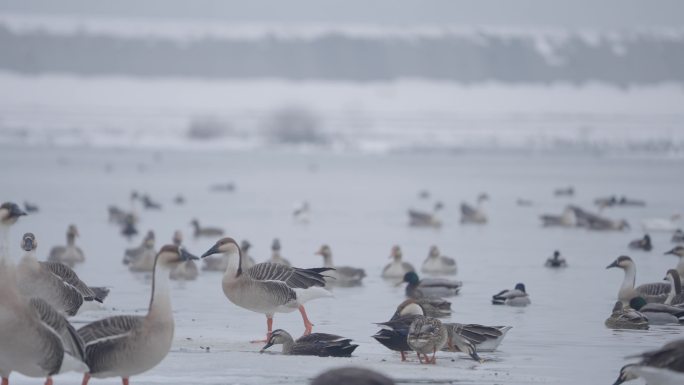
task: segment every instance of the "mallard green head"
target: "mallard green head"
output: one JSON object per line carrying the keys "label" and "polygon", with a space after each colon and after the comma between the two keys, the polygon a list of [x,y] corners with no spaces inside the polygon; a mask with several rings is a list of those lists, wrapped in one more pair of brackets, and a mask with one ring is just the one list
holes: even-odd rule
{"label": "mallard green head", "polygon": [[417,273],[413,272],[408,272],[404,275],[403,280],[403,282],[406,282],[410,284],[417,284],[421,281],[420,280],[418,276]]}
{"label": "mallard green head", "polygon": [[631,308],[638,311],[644,306],[648,303],[647,302],[643,297],[635,297],[630,300],[629,304]]}

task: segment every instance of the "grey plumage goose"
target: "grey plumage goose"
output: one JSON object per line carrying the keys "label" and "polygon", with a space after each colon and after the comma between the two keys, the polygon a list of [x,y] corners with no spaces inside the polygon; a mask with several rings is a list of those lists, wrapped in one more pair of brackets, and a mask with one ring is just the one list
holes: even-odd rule
{"label": "grey plumage goose", "polygon": [[331,279],[326,279],[326,285],[347,287],[358,286],[362,284],[362,280],[367,275],[363,269],[346,266],[334,266],[332,258],[332,251],[328,245],[322,245],[320,249],[315,254],[322,256],[324,260],[323,266],[329,268],[334,268],[334,270],[329,271],[328,274]]}
{"label": "grey plumage goose", "polygon": [[303,355],[325,357],[350,357],[353,352],[359,345],[352,344],[350,339],[336,335],[324,333],[314,333],[306,335],[294,340],[289,333],[281,329],[277,329],[273,331],[266,344],[260,351],[262,353],[270,347],[276,344],[283,344],[282,353],[286,355]]}
{"label": "grey plumage goose", "polygon": [[612,329],[636,329],[645,330],[649,328],[648,319],[644,315],[633,309],[624,305],[621,301],[617,301],[609,318],[605,319],[605,326]]}
{"label": "grey plumage goose", "polygon": [[240,248],[233,238],[226,237],[218,241],[215,245],[202,255],[202,258],[215,254],[221,253],[229,257],[229,263],[223,277],[222,284],[223,292],[230,302],[246,309],[267,315],[267,329],[266,342],[269,338],[272,331],[273,315],[277,312],[291,312],[298,309],[302,316],[305,328],[305,335],[311,333],[313,325],[309,320],[303,304],[312,299],[333,296],[330,292],[324,289],[325,283],[325,277],[322,273],[328,272],[331,268],[315,268],[305,269],[290,267],[281,264],[261,263],[245,270],[241,267],[243,257]]}
{"label": "grey plumage goose", "polygon": [[273,240],[271,248],[272,252],[271,258],[266,262],[274,264],[281,264],[290,267],[291,263],[280,254],[281,246],[279,239],[277,238]]}
{"label": "grey plumage goose", "polygon": [[429,253],[422,265],[421,270],[423,273],[453,275],[457,274],[457,266],[456,261],[452,258],[442,255],[437,247],[433,245],[430,248]]}
{"label": "grey plumage goose", "polygon": [[415,269],[410,263],[402,261],[402,257],[403,255],[400,247],[396,245],[391,248],[390,258],[394,260],[383,268],[382,277],[385,278],[399,278],[399,279],[403,278],[406,273],[415,271]]}
{"label": "grey plumage goose", "polygon": [[67,241],[67,246],[56,246],[52,248],[49,254],[48,259],[49,262],[58,262],[66,264],[70,267],[74,267],[78,263],[85,262],[85,256],[83,252],[79,247],[75,245],[75,238],[79,236],[78,228],[73,224],[68,227],[66,235]]}
{"label": "grey plumage goose", "polygon": [[[436,364],[436,351],[440,350],[447,344],[448,336],[447,328],[438,319],[424,316],[418,316],[410,325],[407,338],[408,345],[416,352],[421,363],[432,364]],[[428,353],[432,353],[432,358],[428,357]],[[423,354],[425,361],[420,355]]]}
{"label": "grey plumage goose", "polygon": [[437,215],[441,209],[442,210],[444,206],[441,202],[436,202],[433,208],[433,212],[427,212],[410,209],[408,210],[409,220],[409,225],[416,227],[433,227],[437,228],[441,227],[442,223]]}
{"label": "grey plumage goose", "polygon": [[606,267],[606,269],[615,268],[621,268],[624,272],[624,277],[623,282],[618,292],[618,298],[624,305],[628,305],[630,300],[640,295],[649,302],[663,303],[669,295],[671,284],[662,282],[643,284],[635,288],[636,270],[636,266],[633,260],[627,256],[619,256],[616,260]]}
{"label": "grey plumage goose", "polygon": [[668,343],[659,349],[645,352],[641,354],[627,357],[628,358],[640,358],[639,362],[623,366],[614,385],[619,385],[625,382],[638,378],[643,378],[649,385],[675,385],[684,383],[684,339],[680,339]]}
{"label": "grey plumage goose", "polygon": [[26,252],[17,267],[17,282],[20,293],[27,298],[36,297],[44,300],[61,313],[70,316],[75,315],[84,301],[96,301],[101,303],[104,298],[99,296],[108,294],[108,289],[100,288],[95,291],[86,285],[71,268],[63,264],[55,262],[40,262],[36,259],[35,252],[38,244],[34,234],[26,232],[22,239],[22,247]]}
{"label": "grey plumage goose", "polygon": [[478,195],[477,200],[477,204],[475,207],[471,206],[465,202],[461,203],[461,223],[466,224],[470,223],[473,224],[487,224],[487,217],[482,208],[482,203],[488,200],[489,196],[484,193]]}
{"label": "grey plumage goose", "polygon": [[85,343],[86,361],[90,369],[84,376],[82,384],[86,385],[91,377],[100,378],[121,377],[124,385],[128,385],[129,377],[142,373],[152,368],[162,361],[168,353],[173,339],[174,325],[169,288],[169,271],[184,261],[197,258],[181,248],[174,245],[165,245],[156,256],[150,302],[147,315],[143,316],[122,315],[105,318],[91,323],[79,329],[78,333]]}

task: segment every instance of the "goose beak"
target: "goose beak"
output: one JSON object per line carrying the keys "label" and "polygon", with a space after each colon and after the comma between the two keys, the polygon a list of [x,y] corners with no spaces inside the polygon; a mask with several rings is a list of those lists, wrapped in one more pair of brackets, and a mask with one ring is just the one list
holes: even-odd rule
{"label": "goose beak", "polygon": [[196,256],[190,253],[186,250],[184,248],[180,247],[179,250],[180,256],[182,261],[194,260],[198,260],[200,259]]}
{"label": "goose beak", "polygon": [[216,244],[213,246],[203,254],[202,254],[201,258],[204,258],[208,256],[220,253],[218,244]]}
{"label": "goose beak", "polygon": [[265,351],[266,350],[274,344],[270,342],[266,344],[260,351],[260,353],[264,353]]}
{"label": "goose beak", "polygon": [[24,243],[23,248],[25,251],[29,251],[33,249],[33,240],[29,238],[25,238],[27,239],[24,239]]}
{"label": "goose beak", "polygon": [[14,217],[25,216],[28,214],[20,208],[19,207],[18,205],[13,205],[10,211],[10,217]]}
{"label": "goose beak", "polygon": [[615,267],[619,267],[617,260],[616,260],[611,263],[611,264],[606,267],[606,269],[614,268]]}

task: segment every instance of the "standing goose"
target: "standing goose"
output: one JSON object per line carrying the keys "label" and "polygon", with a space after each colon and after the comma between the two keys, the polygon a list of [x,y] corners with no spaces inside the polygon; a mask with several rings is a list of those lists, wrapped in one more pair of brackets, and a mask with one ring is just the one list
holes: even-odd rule
{"label": "standing goose", "polygon": [[331,248],[327,245],[322,245],[320,249],[316,254],[322,256],[324,260],[323,266],[329,268],[335,268],[328,273],[330,279],[325,278],[327,285],[347,287],[362,285],[362,280],[366,275],[364,269],[345,266],[335,266],[333,265]]}
{"label": "standing goose", "polygon": [[565,258],[563,258],[558,250],[554,251],[553,256],[548,258],[545,263],[546,268],[547,267],[556,268],[567,267],[567,264]]}
{"label": "standing goose", "polygon": [[[440,350],[447,344],[448,338],[448,332],[446,327],[438,319],[424,316],[419,316],[410,324],[407,340],[408,345],[416,352],[421,363],[430,364],[436,364],[436,351]],[[428,353],[432,353],[432,358],[428,358]],[[425,361],[421,357],[422,353]]]}
{"label": "standing goose", "polygon": [[333,296],[330,292],[324,289],[325,283],[325,276],[321,274],[332,269],[328,268],[316,268],[304,269],[285,266],[281,264],[261,263],[243,271],[242,266],[243,257],[239,247],[234,239],[227,237],[218,241],[215,245],[202,255],[202,258],[221,252],[229,258],[229,263],[223,277],[222,286],[225,295],[233,303],[239,306],[252,311],[265,314],[267,319],[267,327],[266,342],[270,339],[272,330],[273,316],[276,312],[291,312],[298,309],[302,316],[305,328],[305,335],[310,335],[313,325],[308,318],[303,304],[312,299]]}
{"label": "standing goose", "polygon": [[73,224],[68,227],[66,235],[67,239],[67,246],[56,246],[51,249],[48,259],[49,262],[58,262],[63,263],[70,267],[74,267],[76,263],[81,263],[85,261],[85,257],[83,251],[75,245],[75,239],[79,234],[77,227]]}
{"label": "standing goose", "polygon": [[640,296],[647,300],[648,303],[652,302],[663,303],[667,297],[669,293],[671,285],[668,283],[655,283],[643,284],[635,288],[636,266],[632,259],[627,256],[619,256],[616,260],[606,267],[606,269],[617,268],[624,270],[624,279],[618,293],[618,299],[624,306],[628,305],[630,300],[635,297]]}
{"label": "standing goose", "polygon": [[128,315],[108,317],[91,323],[79,329],[78,333],[84,341],[89,372],[84,375],[82,385],[86,385],[91,377],[100,378],[121,377],[124,385],[128,385],[130,377],[149,370],[161,362],[169,352],[174,334],[174,325],[169,288],[169,272],[181,262],[198,258],[173,245],[164,245],[156,256],[150,305],[146,316],[136,316]]}
{"label": "standing goose", "polygon": [[625,305],[621,301],[617,301],[615,304],[610,317],[605,320],[605,326],[612,329],[632,329],[645,330],[649,328],[648,318],[639,312]]}
{"label": "standing goose", "polygon": [[96,301],[102,303],[109,290],[105,288],[91,288],[81,281],[75,272],[64,264],[56,262],[39,262],[34,254],[38,245],[33,233],[25,233],[22,240],[22,247],[26,252],[17,266],[17,283],[20,293],[27,298],[37,297],[45,301],[56,310],[65,315],[72,316],[76,314],[78,310],[85,301]]}
{"label": "standing goose", "polygon": [[[122,261],[124,265],[131,265],[136,264],[139,260],[151,261],[153,262],[156,255],[156,252],[154,248],[155,244],[155,235],[153,231],[149,230],[145,236],[140,246],[126,249],[124,255],[123,261]],[[145,262],[146,266],[150,262]]]}
{"label": "standing goose", "polygon": [[422,265],[421,270],[423,273],[434,274],[440,274],[453,275],[457,274],[457,265],[454,259],[446,256],[442,256],[437,246],[432,245],[430,248],[429,253]]}
{"label": "standing goose", "polygon": [[665,253],[665,255],[673,255],[679,258],[678,265],[677,263],[676,269],[678,272],[680,276],[680,278],[684,278],[684,246],[676,246],[671,250]]}
{"label": "standing goose", "polygon": [[523,283],[518,283],[513,290],[504,290],[494,295],[492,300],[492,304],[497,305],[506,305],[520,307],[528,306],[531,302],[528,294]]}
{"label": "standing goose", "polygon": [[406,273],[415,271],[414,267],[410,263],[402,261],[402,252],[399,246],[396,245],[392,247],[390,257],[394,260],[384,267],[382,274],[382,278],[403,278]]}
{"label": "standing goose", "polygon": [[[171,271],[170,275],[170,279],[175,280],[196,280],[199,274],[199,270],[194,260],[190,259],[179,264]],[[178,247],[182,247],[183,236],[181,231],[178,230],[174,232],[172,240],[174,246]]]}
{"label": "standing goose", "polygon": [[652,244],[650,236],[647,234],[645,234],[644,237],[636,240],[631,241],[628,245],[629,249],[636,250],[651,251],[653,247]]}
{"label": "standing goose", "polygon": [[679,324],[684,321],[684,308],[665,304],[653,303],[647,303],[646,300],[641,297],[637,297],[630,300],[630,307],[642,314],[648,319],[649,325],[666,325]]}
{"label": "standing goose", "polygon": [[299,338],[295,341],[290,334],[281,329],[275,329],[272,333],[266,344],[260,351],[262,353],[267,349],[275,344],[283,344],[282,354],[287,355],[301,355],[325,357],[350,357],[352,353],[359,345],[351,344],[351,339],[335,335],[324,333],[314,333],[303,336]]}
{"label": "standing goose", "polygon": [[409,225],[416,227],[433,227],[437,228],[441,227],[442,223],[439,219],[437,215],[439,211],[443,209],[444,205],[440,202],[436,202],[433,208],[433,212],[426,212],[409,209],[408,213],[409,217]]}
{"label": "standing goose", "polygon": [[14,264],[9,255],[8,240],[10,226],[17,222],[19,216],[26,215],[15,203],[3,203],[0,207],[0,339],[0,373],[3,385],[8,385],[11,372],[15,371],[30,377],[47,377],[46,385],[52,385],[52,375],[71,370],[84,371],[88,369],[83,360],[83,344],[73,328],[65,319],[44,300],[37,298],[27,299],[20,294],[16,284],[16,272]]}
{"label": "standing goose", "polygon": [[402,282],[408,283],[405,290],[406,296],[412,298],[447,297],[454,296],[458,294],[462,286],[462,282],[443,279],[425,279],[421,280],[415,272],[409,272],[404,275]]}
{"label": "standing goose", "polygon": [[626,358],[641,358],[638,363],[630,364],[623,366],[614,385],[619,385],[625,382],[638,378],[643,378],[645,382],[651,385],[676,385],[684,383],[684,339],[679,339],[666,344],[658,350],[648,351],[638,355]]}
{"label": "standing goose", "polygon": [[483,193],[478,195],[476,207],[471,206],[466,203],[465,202],[461,203],[461,223],[465,224],[469,223],[476,224],[487,224],[487,217],[482,208],[482,203],[490,198],[488,196],[486,193]]}
{"label": "standing goose", "polygon": [[224,235],[224,230],[220,228],[216,227],[201,227],[197,219],[194,219],[190,222],[194,229],[194,237],[215,237]]}
{"label": "standing goose", "polygon": [[271,247],[272,253],[271,258],[266,262],[274,264],[281,264],[285,266],[290,267],[291,263],[280,254],[281,246],[279,239],[275,238],[273,241]]}

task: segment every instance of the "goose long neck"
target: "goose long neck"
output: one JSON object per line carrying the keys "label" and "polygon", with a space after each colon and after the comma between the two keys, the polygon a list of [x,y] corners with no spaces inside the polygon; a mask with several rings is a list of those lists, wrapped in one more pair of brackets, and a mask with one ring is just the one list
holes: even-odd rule
{"label": "goose long neck", "polygon": [[242,254],[239,248],[237,252],[228,252],[223,255],[228,258],[228,262],[227,267],[223,276],[231,280],[238,278],[242,273],[242,267],[241,269],[242,261]]}
{"label": "goose long neck", "polygon": [[67,245],[72,246],[74,246],[75,242],[75,235],[71,234],[67,234]]}
{"label": "goose long neck", "polygon": [[148,313],[148,317],[165,317],[172,318],[171,312],[172,312],[171,306],[169,278],[170,270],[167,266],[158,263],[158,256],[155,260],[152,283],[152,293]]}
{"label": "goose long neck", "polygon": [[636,268],[633,263],[629,265],[624,269],[625,273],[623,282],[621,287],[621,291],[624,290],[629,290],[634,289],[636,276]]}
{"label": "goose long neck", "polygon": [[9,249],[9,225],[0,224],[0,292],[13,293],[17,298],[19,295],[16,286],[16,277],[14,261],[11,257]]}
{"label": "goose long neck", "polygon": [[324,261],[323,265],[325,266],[323,267],[333,267],[333,265],[332,256],[329,254],[324,254],[323,257]]}
{"label": "goose long neck", "polygon": [[288,335],[286,335],[285,337],[284,335],[285,341],[283,344],[283,348],[282,353],[284,354],[288,354],[293,350],[295,343],[292,337]]}
{"label": "goose long neck", "polygon": [[4,263],[5,261],[10,259],[9,250],[9,226],[7,225],[0,224],[0,263]]}

